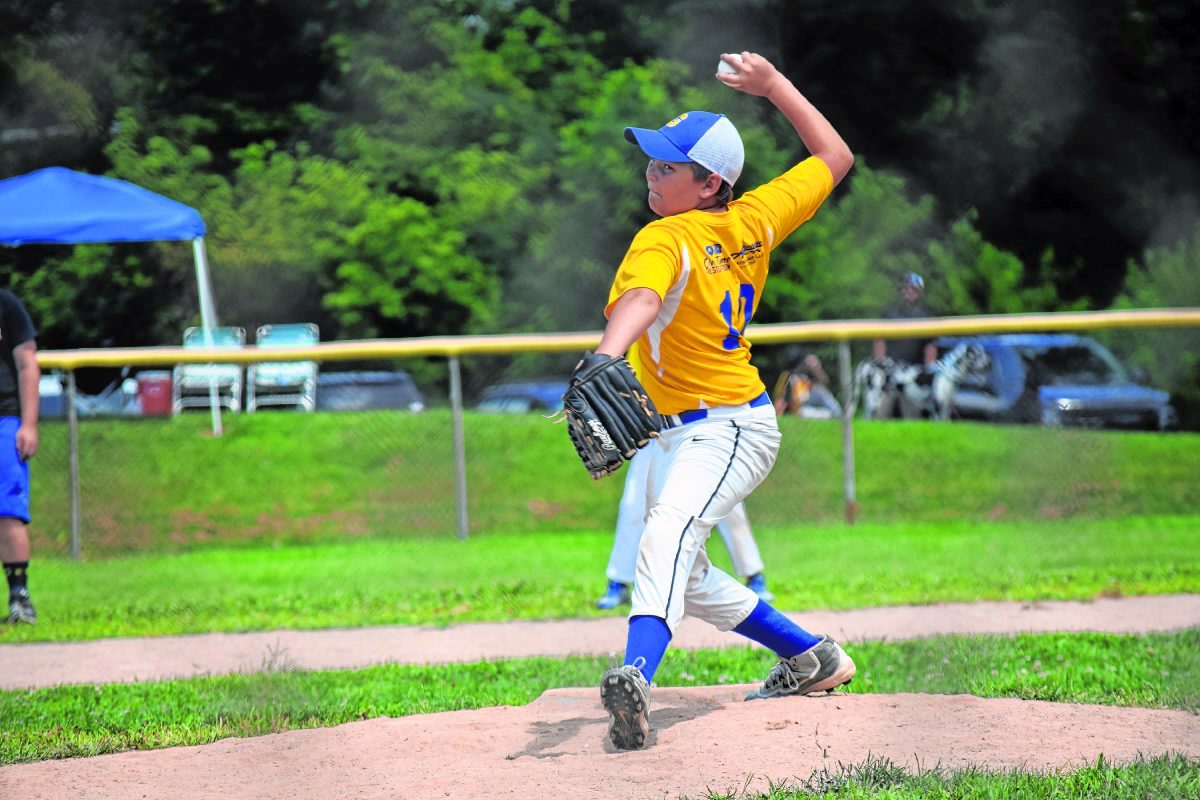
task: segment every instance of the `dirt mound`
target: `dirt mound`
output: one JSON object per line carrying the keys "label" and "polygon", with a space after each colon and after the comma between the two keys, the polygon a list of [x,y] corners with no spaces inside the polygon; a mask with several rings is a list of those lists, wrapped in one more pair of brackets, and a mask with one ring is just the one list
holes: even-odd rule
{"label": "dirt mound", "polygon": [[[616,753],[606,739],[607,721],[595,688],[552,690],[527,706],[493,708],[371,721],[190,747],[0,767],[0,797],[97,800],[139,798],[279,798],[283,800],[334,798],[649,798],[706,797],[708,792],[766,791],[769,784],[807,779],[814,771],[885,757],[912,770],[931,767],[1042,770],[1079,768],[1103,756],[1114,763],[1177,751],[1200,759],[1200,716],[1185,712],[936,695],[848,695],[742,702],[747,687],[656,688],[653,699],[649,748],[633,753]],[[624,642],[625,619],[461,625],[446,629],[400,628],[236,634],[0,646],[0,684],[7,688],[67,683],[129,681],[251,670],[282,663],[302,669],[344,668],[391,661],[412,663],[606,652]],[[846,641],[911,638],[938,634],[1084,630],[1142,632],[1200,625],[1200,594],[1058,603],[976,603],[793,614],[800,624]],[[677,633],[673,647],[742,646],[743,640],[689,620]]]}
{"label": "dirt mound", "polygon": [[1200,758],[1200,717],[1183,712],[934,695],[836,695],[744,703],[742,697],[751,687],[723,687],[656,690],[651,713],[652,735],[646,751],[614,752],[606,737],[607,719],[594,688],[554,690],[529,705],[367,721],[329,729],[298,731],[249,739],[230,739],[209,745],[0,768],[0,795],[51,800],[154,798],[278,798],[282,800],[337,798],[649,798],[704,797],[708,791],[764,791],[773,783],[809,777],[812,771],[884,756],[909,768],[985,766],[994,769],[1055,770],[1077,768],[1101,755],[1117,764],[1144,755],[1181,752]]}

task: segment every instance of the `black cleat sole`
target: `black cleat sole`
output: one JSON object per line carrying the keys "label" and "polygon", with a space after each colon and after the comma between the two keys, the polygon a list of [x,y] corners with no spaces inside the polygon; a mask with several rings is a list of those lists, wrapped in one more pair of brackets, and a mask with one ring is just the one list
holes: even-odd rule
{"label": "black cleat sole", "polygon": [[600,686],[602,704],[611,717],[609,737],[615,747],[621,750],[643,749],[649,730],[646,703],[639,688],[630,677],[617,670],[605,675]]}

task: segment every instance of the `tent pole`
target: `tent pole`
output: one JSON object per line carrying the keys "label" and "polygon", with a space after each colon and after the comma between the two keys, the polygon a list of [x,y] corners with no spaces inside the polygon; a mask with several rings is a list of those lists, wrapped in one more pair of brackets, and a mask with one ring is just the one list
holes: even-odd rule
{"label": "tent pole", "polygon": [[[206,348],[212,348],[213,343],[212,333],[217,324],[217,314],[212,295],[204,237],[200,236],[193,240],[194,257],[200,304],[202,326]],[[223,432],[220,406],[215,377],[210,380],[209,395],[212,418],[212,432],[215,437],[220,437]]]}
{"label": "tent pole", "polygon": [[74,370],[67,370],[67,406],[69,449],[70,518],[70,551],[72,560],[79,561],[81,556],[81,500],[79,466],[78,424],[76,400],[77,392]]}

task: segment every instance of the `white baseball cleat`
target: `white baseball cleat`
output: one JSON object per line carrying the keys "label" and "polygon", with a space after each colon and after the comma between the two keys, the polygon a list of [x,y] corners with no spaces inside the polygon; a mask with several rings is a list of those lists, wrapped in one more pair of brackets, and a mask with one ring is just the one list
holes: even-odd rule
{"label": "white baseball cleat", "polygon": [[770,671],[762,687],[747,696],[746,701],[793,695],[805,695],[818,693],[823,691],[831,693],[840,686],[850,683],[856,672],[856,666],[848,654],[831,638],[824,636],[818,644],[807,650],[790,658],[780,660]]}
{"label": "white baseball cleat", "polygon": [[640,657],[634,664],[611,668],[603,675],[600,686],[601,702],[611,718],[609,737],[615,747],[621,750],[643,749],[649,733],[648,715],[651,689],[640,668],[646,661]]}

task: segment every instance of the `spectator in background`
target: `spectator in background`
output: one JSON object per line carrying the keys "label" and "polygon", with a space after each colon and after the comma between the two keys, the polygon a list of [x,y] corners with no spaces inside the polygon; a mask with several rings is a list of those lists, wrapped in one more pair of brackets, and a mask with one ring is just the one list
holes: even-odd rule
{"label": "spectator in background", "polygon": [[37,361],[36,334],[32,321],[20,300],[9,291],[0,289],[0,556],[9,588],[9,623],[35,623],[36,615],[27,587],[27,574],[31,552],[27,525],[29,521],[29,461],[39,449],[39,389],[40,369]]}
{"label": "spectator in background", "polygon": [[[910,367],[917,367],[920,373],[929,373],[937,360],[937,349],[932,338],[920,337],[904,339],[877,339],[874,343],[874,357],[877,362],[885,364],[891,376]],[[885,319],[917,319],[935,316],[924,303],[925,285],[921,276],[909,271],[902,276],[898,287],[899,301],[885,312]],[[893,416],[897,398],[893,386],[884,392],[878,416],[884,420]]]}
{"label": "spectator in background", "polygon": [[779,376],[772,394],[777,415],[798,415],[803,417],[819,419],[841,417],[842,407],[830,389],[830,379],[816,354],[806,352],[800,348],[793,348],[788,350],[787,369]]}

